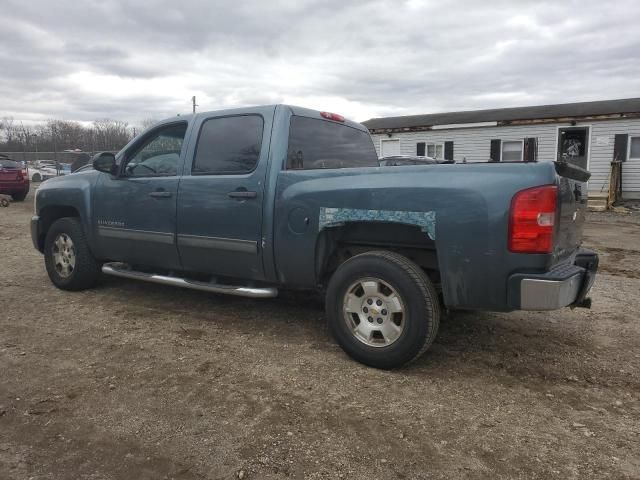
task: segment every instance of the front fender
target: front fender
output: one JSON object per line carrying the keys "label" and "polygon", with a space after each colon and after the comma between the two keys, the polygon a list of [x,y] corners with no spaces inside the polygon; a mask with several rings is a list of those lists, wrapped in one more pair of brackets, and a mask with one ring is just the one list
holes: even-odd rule
{"label": "front fender", "polygon": [[35,213],[38,218],[38,236],[45,235],[51,223],[62,216],[67,216],[71,209],[77,213],[90,246],[94,245],[92,222],[92,194],[93,188],[100,174],[99,172],[91,171],[89,172],[60,177],[56,177],[46,181],[38,188],[35,198]]}

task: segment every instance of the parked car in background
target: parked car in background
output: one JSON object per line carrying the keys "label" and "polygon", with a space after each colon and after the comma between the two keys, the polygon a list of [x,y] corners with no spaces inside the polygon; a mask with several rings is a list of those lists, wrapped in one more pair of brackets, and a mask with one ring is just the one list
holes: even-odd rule
{"label": "parked car in background", "polygon": [[12,195],[14,201],[23,201],[29,192],[30,184],[27,168],[17,161],[12,160],[5,156],[0,156],[0,194]]}
{"label": "parked car in background", "polygon": [[92,163],[90,163],[83,166],[72,172],[73,174],[78,173],[90,171],[94,169]]}
{"label": "parked car in background", "polygon": [[57,162],[53,160],[36,160],[34,165],[38,168],[48,167],[49,168],[55,168]]}
{"label": "parked car in background", "polygon": [[34,183],[40,182],[44,179],[43,174],[40,170],[34,167],[29,166],[28,168],[27,166],[28,175],[31,182],[36,182]]}
{"label": "parked car in background", "polygon": [[50,160],[39,160],[34,162],[29,169],[29,176],[31,181],[38,182],[59,176],[67,175],[71,173],[71,165]]}

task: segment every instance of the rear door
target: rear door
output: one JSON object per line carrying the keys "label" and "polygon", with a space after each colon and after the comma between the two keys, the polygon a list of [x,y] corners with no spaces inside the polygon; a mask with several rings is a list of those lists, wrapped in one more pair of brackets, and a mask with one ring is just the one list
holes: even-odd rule
{"label": "rear door", "polygon": [[177,209],[177,233],[178,247],[183,269],[239,278],[265,279],[262,258],[261,233],[265,179],[268,166],[269,145],[272,122],[275,107],[260,107],[246,113],[220,112],[210,116],[200,116],[193,127],[198,140],[190,147],[184,174],[179,187]]}

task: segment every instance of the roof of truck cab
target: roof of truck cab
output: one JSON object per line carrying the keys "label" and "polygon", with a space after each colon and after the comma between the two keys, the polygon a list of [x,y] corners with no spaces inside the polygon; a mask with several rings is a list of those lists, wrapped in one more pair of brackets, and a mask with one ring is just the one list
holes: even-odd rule
{"label": "roof of truck cab", "polygon": [[[220,115],[246,114],[259,109],[283,107],[289,109],[293,115],[309,117],[331,122],[333,121],[321,117],[321,111],[293,105],[283,104],[271,104],[267,105],[253,106],[225,109],[196,112],[195,116],[202,117]],[[156,124],[157,125],[170,123],[178,121],[190,121],[194,116],[194,114],[188,114],[184,115],[179,115],[164,119]],[[345,122],[333,122],[336,123],[342,123],[346,125],[360,130],[367,131],[367,128],[358,122],[345,118]],[[340,112],[331,112],[335,114]]]}

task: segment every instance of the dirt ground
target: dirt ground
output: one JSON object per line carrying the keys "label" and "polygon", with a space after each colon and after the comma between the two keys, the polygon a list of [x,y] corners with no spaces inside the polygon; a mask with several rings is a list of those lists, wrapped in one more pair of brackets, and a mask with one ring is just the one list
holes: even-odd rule
{"label": "dirt ground", "polygon": [[416,363],[399,371],[380,371],[359,365],[346,356],[327,333],[321,303],[313,296],[286,294],[274,300],[248,300],[106,277],[99,288],[75,294],[54,289],[46,275],[41,255],[32,248],[28,228],[33,202],[31,197],[0,212],[0,479],[277,479],[286,478],[411,479],[434,478],[640,478],[640,215],[591,214],[584,243],[600,252],[602,268],[593,291],[593,308],[543,313],[457,313],[444,319],[435,345]]}

